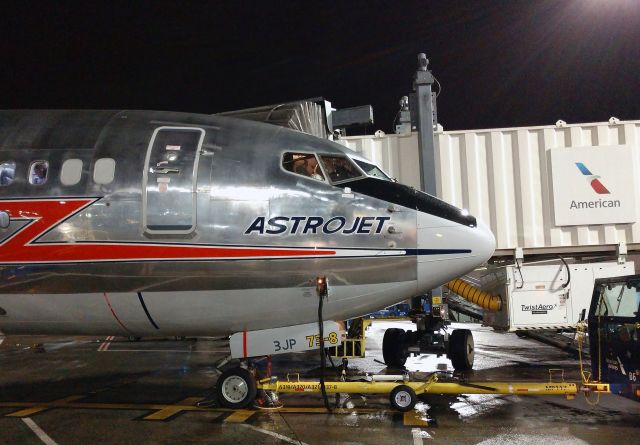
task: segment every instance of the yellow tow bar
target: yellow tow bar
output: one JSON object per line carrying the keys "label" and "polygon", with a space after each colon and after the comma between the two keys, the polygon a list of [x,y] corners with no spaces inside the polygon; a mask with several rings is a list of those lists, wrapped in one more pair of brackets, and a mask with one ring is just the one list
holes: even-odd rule
{"label": "yellow tow bar", "polygon": [[[389,394],[392,407],[401,411],[407,411],[413,408],[417,400],[417,395],[424,394],[444,394],[448,395],[465,394],[505,394],[528,395],[564,395],[571,398],[579,391],[576,383],[559,382],[463,382],[439,381],[437,374],[432,374],[427,380],[409,380],[408,375],[383,375],[365,376],[366,381],[325,381],[325,388],[327,393]],[[311,380],[300,380],[298,374],[292,374],[298,377],[293,379],[288,375],[286,381],[281,381],[274,377],[257,381],[257,389],[282,393],[315,393],[320,392],[320,382]]]}

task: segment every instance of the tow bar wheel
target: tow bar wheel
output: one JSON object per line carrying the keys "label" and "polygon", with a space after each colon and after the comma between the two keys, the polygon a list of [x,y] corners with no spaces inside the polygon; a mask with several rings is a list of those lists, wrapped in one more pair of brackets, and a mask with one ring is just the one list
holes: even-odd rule
{"label": "tow bar wheel", "polygon": [[404,385],[398,385],[391,391],[390,396],[390,401],[391,407],[399,411],[404,412],[409,411],[414,408],[417,401],[417,397],[414,391],[411,387]]}
{"label": "tow bar wheel", "polygon": [[238,367],[227,370],[219,376],[216,386],[216,391],[219,403],[224,407],[234,409],[242,409],[254,402],[257,392],[255,378],[250,372],[243,368]]}

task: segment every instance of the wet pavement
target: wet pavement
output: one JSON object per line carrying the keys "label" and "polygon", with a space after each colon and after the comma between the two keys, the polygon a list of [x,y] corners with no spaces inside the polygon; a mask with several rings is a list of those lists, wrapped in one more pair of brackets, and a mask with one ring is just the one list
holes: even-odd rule
{"label": "wet pavement", "polygon": [[[446,396],[426,395],[411,413],[398,413],[389,408],[387,395],[341,397],[341,406],[346,407],[331,414],[324,413],[319,394],[280,394],[284,409],[233,411],[215,407],[199,409],[196,402],[212,397],[211,387],[217,376],[212,364],[226,354],[225,341],[215,339],[157,340],[129,341],[125,338],[52,337],[0,337],[0,444],[169,444],[178,443],[201,444],[431,444],[556,444],[640,443],[640,404],[612,395],[601,396],[598,404],[579,395],[573,401],[560,396],[476,395]],[[474,381],[547,381],[549,368],[563,369],[566,381],[580,382],[578,362],[567,353],[537,342],[475,325],[457,325],[473,330],[476,346],[475,370],[467,377]],[[350,360],[350,368],[384,373],[381,354],[382,334],[387,327],[411,328],[410,322],[374,322],[367,334],[367,358]],[[283,378],[289,372],[311,373],[317,371],[319,360],[316,353],[274,357],[273,372]],[[451,364],[445,357],[421,356],[408,358],[407,369],[414,371],[434,371],[438,364]]]}

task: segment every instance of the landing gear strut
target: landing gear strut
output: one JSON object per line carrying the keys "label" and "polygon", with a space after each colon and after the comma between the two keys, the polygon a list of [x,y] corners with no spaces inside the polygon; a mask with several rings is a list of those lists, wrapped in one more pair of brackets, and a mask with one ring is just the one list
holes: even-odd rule
{"label": "landing gear strut", "polygon": [[428,295],[412,301],[412,319],[417,326],[417,331],[406,331],[395,328],[387,329],[383,338],[383,357],[386,365],[390,368],[402,368],[410,354],[435,354],[439,357],[445,354],[451,361],[455,371],[467,371],[472,369],[474,361],[474,341],[471,331],[464,329],[456,329],[450,334],[443,330],[449,324],[447,305],[442,303],[442,297]]}

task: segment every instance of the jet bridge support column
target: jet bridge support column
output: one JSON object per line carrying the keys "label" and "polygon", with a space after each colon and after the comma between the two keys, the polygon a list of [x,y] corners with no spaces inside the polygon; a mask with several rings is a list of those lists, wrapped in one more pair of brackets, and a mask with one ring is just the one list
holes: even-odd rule
{"label": "jet bridge support column", "polygon": [[[423,191],[437,197],[436,182],[436,170],[435,151],[434,128],[434,101],[432,91],[432,86],[434,82],[434,77],[432,73],[428,68],[429,61],[424,52],[417,55],[418,61],[418,68],[415,74],[413,87],[414,92],[411,96],[411,102],[410,107],[418,132],[421,187]],[[438,287],[432,290],[432,294],[436,296],[442,296],[442,288]]]}
{"label": "jet bridge support column", "polygon": [[411,108],[416,114],[416,124],[418,130],[420,175],[422,190],[436,197],[436,180],[435,176],[436,172],[435,155],[434,130],[432,87],[434,80],[432,73],[428,69],[428,65],[429,61],[424,53],[418,54],[418,69],[415,74],[414,81],[414,94],[411,96],[412,100]]}

